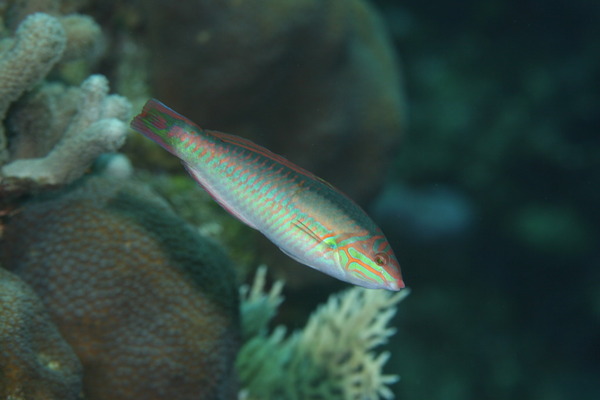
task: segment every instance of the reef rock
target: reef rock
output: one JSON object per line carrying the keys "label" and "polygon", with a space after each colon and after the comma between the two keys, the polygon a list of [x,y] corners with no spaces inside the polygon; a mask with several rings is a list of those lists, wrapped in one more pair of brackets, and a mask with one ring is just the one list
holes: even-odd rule
{"label": "reef rock", "polygon": [[82,367],[74,352],[59,333],[37,295],[21,279],[0,267],[0,399],[28,399],[75,400],[79,398],[82,386]]}
{"label": "reef rock", "polygon": [[238,296],[233,270],[225,254],[215,245],[202,238],[174,214],[162,200],[139,184],[94,176],[51,196],[29,202],[6,226],[2,251],[4,265],[17,274],[35,290],[45,304],[61,332],[81,360],[84,370],[84,391],[86,399],[206,399],[235,399],[237,389],[233,365],[239,344]]}

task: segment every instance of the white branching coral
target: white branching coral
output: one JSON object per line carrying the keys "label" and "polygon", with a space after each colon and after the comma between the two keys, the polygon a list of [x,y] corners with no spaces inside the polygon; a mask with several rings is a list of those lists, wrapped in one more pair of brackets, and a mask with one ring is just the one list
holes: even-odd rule
{"label": "white branching coral", "polygon": [[[124,97],[108,94],[108,81],[103,75],[92,75],[81,84],[80,88],[54,87],[40,89],[44,95],[37,96],[33,95],[25,101],[18,115],[23,115],[21,120],[13,123],[14,127],[24,126],[11,145],[11,156],[18,158],[1,168],[2,176],[0,183],[2,191],[9,192],[27,187],[37,187],[52,186],[69,183],[82,175],[89,166],[100,154],[117,150],[124,142],[128,129],[126,123],[130,113],[130,104]],[[41,108],[50,117],[41,126],[38,121],[27,119],[28,114],[38,117],[43,114]],[[30,113],[34,109],[38,112]]]}
{"label": "white branching coral", "polygon": [[64,29],[67,40],[67,45],[60,62],[69,61],[75,59],[81,59],[97,57],[102,47],[102,34],[100,26],[90,17],[82,14],[71,14],[63,16],[59,19]]}
{"label": "white branching coral", "polygon": [[[102,75],[92,75],[84,79],[89,73],[88,63],[100,56],[103,40],[102,31],[92,18],[79,14],[59,15],[58,2],[46,2],[35,7],[28,2],[10,3],[3,11],[5,19],[0,19],[0,30],[5,36],[4,25],[17,26],[14,35],[0,40],[0,195],[8,202],[24,194],[68,184],[83,175],[94,160],[103,153],[116,151],[125,142],[131,105],[123,96],[109,95],[108,80]],[[68,69],[69,65],[78,71],[76,79],[57,79],[57,71]],[[52,70],[53,81],[44,80]],[[33,10],[39,9],[49,13],[38,12],[28,15]],[[81,82],[79,87],[66,84]]]}
{"label": "white branching coral", "polygon": [[298,347],[303,349],[315,364],[319,364],[327,371],[331,380],[339,384],[339,389],[345,392],[344,399],[375,399],[381,397],[388,399],[394,397],[386,386],[397,381],[398,377],[394,375],[381,375],[382,367],[391,355],[387,351],[376,356],[371,350],[386,343],[389,337],[395,333],[395,329],[387,326],[396,311],[395,305],[409,293],[405,290],[393,295],[386,291],[366,289],[355,287],[340,294],[331,296],[328,302],[322,306],[312,315],[298,340]]}
{"label": "white branching coral", "polygon": [[[29,16],[19,25],[14,38],[4,39],[0,44],[0,121],[4,118],[10,104],[20,97],[25,91],[30,89],[44,77],[61,57],[66,46],[66,37],[64,29],[57,18],[41,13],[37,13]],[[6,141],[3,129],[0,124],[0,162],[6,157],[5,149]]]}
{"label": "white branching coral", "polygon": [[265,290],[267,266],[261,265],[257,271],[252,286],[244,285],[240,288],[242,326],[242,334],[245,341],[260,334],[266,334],[266,330],[269,322],[276,313],[278,307],[283,300],[281,293],[284,284],[283,281],[276,281],[267,293]]}
{"label": "white branching coral", "polygon": [[[384,375],[381,370],[390,356],[389,352],[375,353],[375,348],[386,343],[396,329],[387,326],[396,311],[396,306],[408,293],[408,289],[395,294],[381,290],[372,290],[355,287],[337,295],[332,295],[327,303],[312,314],[305,328],[287,337],[285,328],[277,327],[268,335],[265,327],[281,299],[279,295],[281,282],[277,283],[269,293],[261,293],[264,288],[264,271],[256,276],[252,296],[247,296],[248,290],[244,288],[242,312],[252,309],[254,317],[263,309],[263,316],[258,319],[263,328],[247,330],[257,335],[245,341],[238,357],[237,366],[242,384],[246,389],[245,398],[267,400],[271,399],[294,400],[312,399],[343,400],[364,400],[391,399],[394,395],[387,386],[399,380],[396,375]],[[244,326],[250,319],[243,315]]]}

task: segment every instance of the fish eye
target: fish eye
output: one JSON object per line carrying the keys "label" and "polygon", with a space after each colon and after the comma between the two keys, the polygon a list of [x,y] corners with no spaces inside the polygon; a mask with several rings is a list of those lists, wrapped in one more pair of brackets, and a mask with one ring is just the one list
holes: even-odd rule
{"label": "fish eye", "polygon": [[374,262],[379,266],[384,266],[388,264],[389,260],[389,256],[385,253],[379,252],[381,253],[377,253],[374,258]]}

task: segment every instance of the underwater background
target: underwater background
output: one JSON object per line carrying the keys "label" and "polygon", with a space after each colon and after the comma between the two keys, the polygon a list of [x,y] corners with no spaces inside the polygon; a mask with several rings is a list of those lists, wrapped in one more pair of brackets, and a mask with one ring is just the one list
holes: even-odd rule
{"label": "underwater background", "polygon": [[[600,216],[597,205],[600,199],[600,94],[596,82],[600,79],[599,27],[593,22],[600,17],[600,7],[596,2],[530,1],[467,1],[459,2],[377,1],[402,56],[410,119],[407,134],[395,160],[387,190],[398,190],[400,214],[396,250],[400,255],[408,285],[415,290],[401,308],[398,342],[403,354],[392,361],[403,377],[397,387],[398,398],[474,399],[591,399],[600,397],[600,333],[599,314]],[[384,209],[389,206],[385,194],[378,205]]]}
{"label": "underwater background", "polygon": [[[600,399],[600,153],[600,4],[593,1],[522,1],[264,0],[180,1],[0,0],[0,166],[0,397],[74,399],[380,399]],[[267,240],[223,211],[185,172],[176,158],[128,129],[130,119],[154,96],[201,126],[249,138],[331,182],[360,204],[385,232],[399,260],[410,296],[359,290],[290,260]]]}

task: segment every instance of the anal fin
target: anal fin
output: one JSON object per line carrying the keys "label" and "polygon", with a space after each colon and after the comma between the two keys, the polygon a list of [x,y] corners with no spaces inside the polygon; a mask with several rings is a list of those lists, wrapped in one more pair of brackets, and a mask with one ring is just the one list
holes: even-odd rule
{"label": "anal fin", "polygon": [[301,221],[299,220],[295,220],[291,222],[297,229],[299,229],[310,237],[318,243],[320,243],[324,241],[312,230],[305,224]]}

